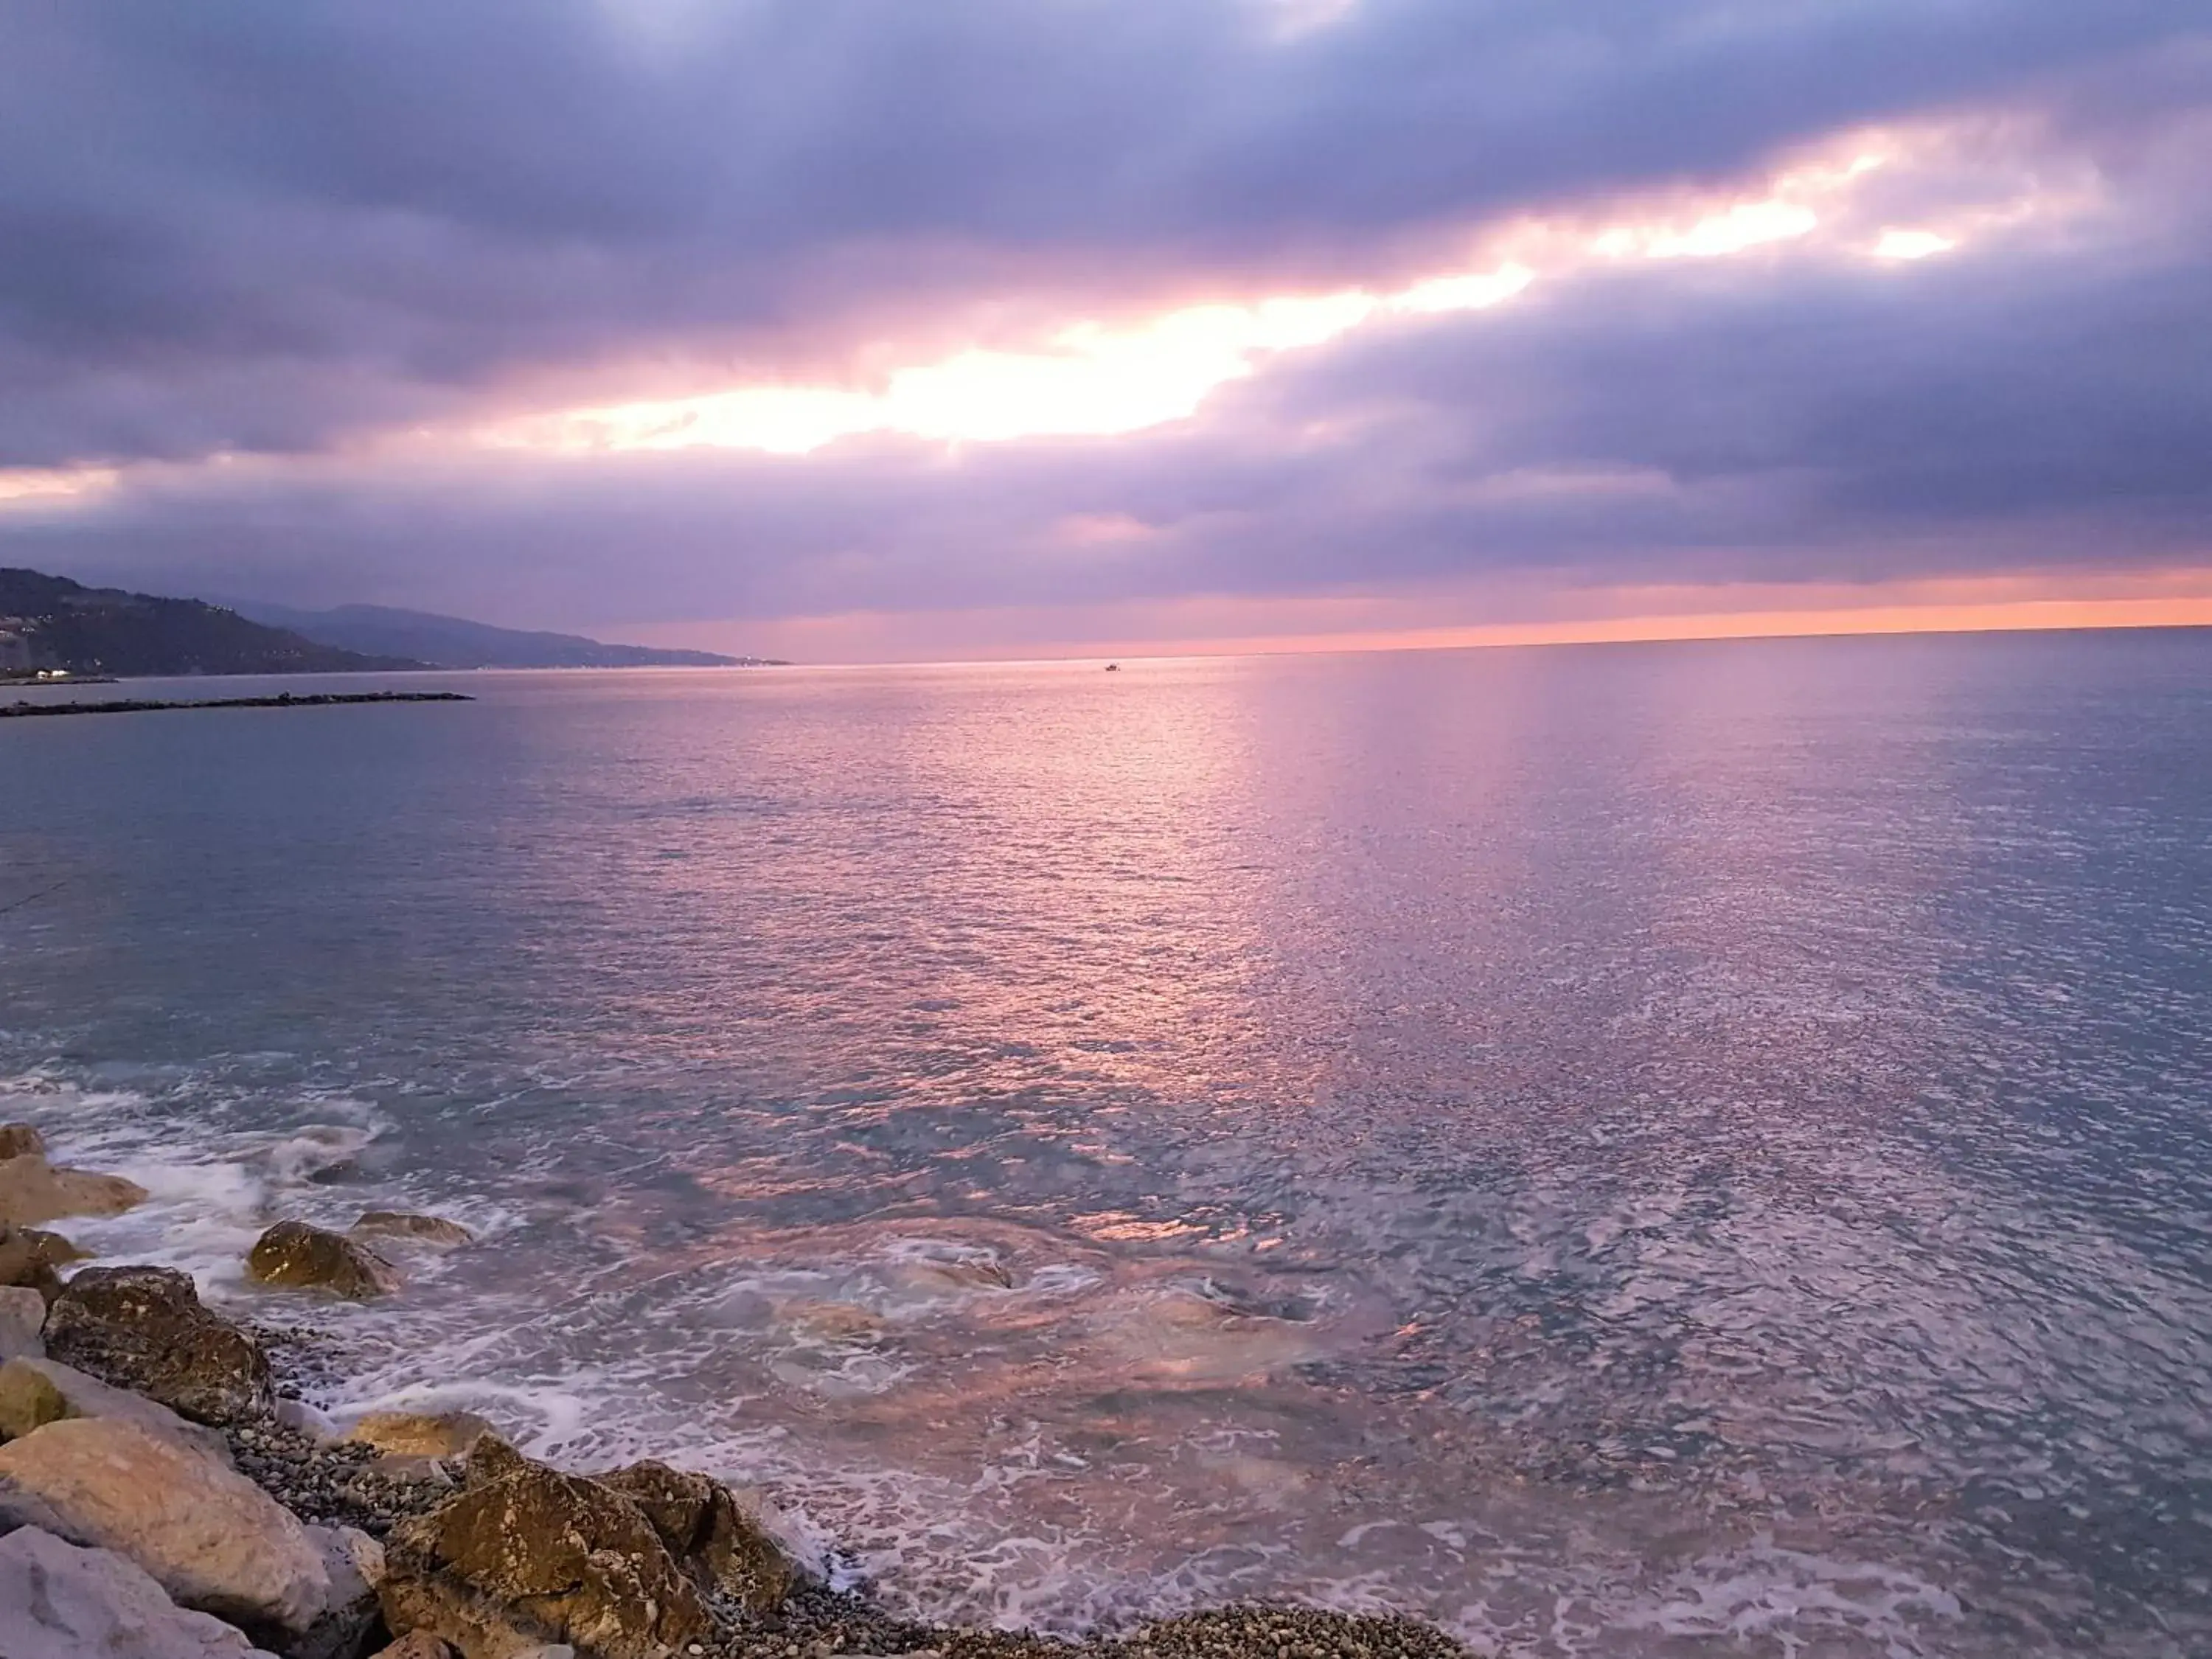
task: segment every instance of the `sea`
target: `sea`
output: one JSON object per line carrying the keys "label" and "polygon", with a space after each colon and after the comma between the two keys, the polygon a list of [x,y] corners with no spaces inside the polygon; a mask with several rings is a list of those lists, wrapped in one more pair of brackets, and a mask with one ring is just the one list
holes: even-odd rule
{"label": "sea", "polygon": [[[816,1568],[913,1613],[1068,1633],[1247,1597],[1425,1616],[1486,1655],[1866,1659],[2212,1653],[2212,632],[2140,630],[1079,663],[139,683],[136,696],[451,685],[473,702],[0,720],[0,1117],[40,1124],[59,1159],[133,1176],[153,1196],[132,1214],[64,1228],[104,1259],[180,1266],[224,1309],[324,1334],[307,1397],[328,1413],[465,1407],[579,1468],[654,1455],[765,1491]],[[246,1285],[240,1258],[264,1225],[400,1206],[463,1220],[475,1246],[408,1258],[403,1293],[358,1307]]]}

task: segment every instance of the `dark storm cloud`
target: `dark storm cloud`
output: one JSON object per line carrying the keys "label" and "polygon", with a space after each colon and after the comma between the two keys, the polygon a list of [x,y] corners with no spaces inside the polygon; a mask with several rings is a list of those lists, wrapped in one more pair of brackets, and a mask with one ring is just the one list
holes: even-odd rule
{"label": "dark storm cloud", "polygon": [[348,434],[446,414],[507,378],[636,356],[759,361],[983,295],[1163,292],[1227,272],[1320,278],[1506,207],[1744,167],[1784,143],[1848,123],[1982,100],[2084,98],[2117,76],[2153,82],[2205,22],[2197,0],[1905,0],[1747,7],[1735,0],[1368,0],[1336,22],[1284,40],[1264,0],[495,0],[455,5],[26,0],[0,19],[0,465],[317,448]]}

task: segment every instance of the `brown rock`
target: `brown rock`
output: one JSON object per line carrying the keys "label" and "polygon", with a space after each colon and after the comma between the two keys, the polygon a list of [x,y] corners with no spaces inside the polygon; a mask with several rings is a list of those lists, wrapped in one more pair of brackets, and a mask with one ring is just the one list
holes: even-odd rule
{"label": "brown rock", "polygon": [[[114,1388],[73,1368],[50,1359],[25,1358],[0,1364],[0,1438],[17,1437],[49,1421],[82,1418],[120,1419],[230,1468],[234,1464],[228,1443],[220,1431],[187,1421],[164,1406],[127,1389]],[[54,1412],[47,1403],[57,1399],[61,1409]]]}
{"label": "brown rock", "polygon": [[228,1620],[252,1634],[283,1638],[303,1634],[320,1615],[330,1598],[329,1571],[301,1523],[250,1480],[184,1447],[118,1419],[54,1421],[0,1448],[0,1518],[43,1528],[81,1547],[115,1551],[151,1575],[178,1603]]}
{"label": "brown rock", "polygon": [[66,1400],[53,1382],[29,1365],[16,1360],[0,1366],[0,1443],[20,1438],[52,1422],[62,1420],[70,1415]]}
{"label": "brown rock", "polygon": [[427,1630],[417,1630],[410,1633],[374,1656],[371,1659],[453,1659],[453,1650],[446,1643]]}
{"label": "brown rock", "polygon": [[274,1405],[268,1363],[252,1337],[202,1307],[190,1276],[174,1270],[144,1266],[82,1269],[67,1285],[49,1310],[44,1336],[50,1358],[144,1395],[198,1422],[219,1424],[267,1416]]}
{"label": "brown rock", "polygon": [[0,1285],[0,1362],[21,1358],[42,1358],[45,1351],[41,1333],[46,1311],[46,1301],[39,1290],[24,1286]]}
{"label": "brown rock", "polygon": [[465,1457],[481,1437],[495,1433],[491,1424],[471,1413],[378,1413],[365,1416],[343,1436],[345,1442],[369,1446],[383,1455],[406,1458]]}
{"label": "brown rock", "polygon": [[[393,1631],[429,1630],[472,1659],[502,1659],[544,1643],[570,1643],[600,1659],[655,1659],[708,1633],[708,1618],[696,1589],[637,1505],[598,1482],[526,1462],[505,1448],[510,1471],[477,1482],[473,1455],[471,1486],[430,1513],[402,1522],[387,1539],[387,1572],[379,1589],[386,1623]],[[477,1453],[504,1444],[488,1436],[477,1443]]]}
{"label": "brown rock", "polygon": [[465,1483],[472,1488],[514,1474],[544,1468],[524,1456],[508,1443],[495,1433],[480,1436],[468,1453],[465,1468]]}
{"label": "brown rock", "polygon": [[62,1282],[57,1269],[88,1258],[88,1255],[60,1234],[32,1227],[10,1226],[0,1223],[0,1286],[33,1289],[48,1304],[58,1295]]}
{"label": "brown rock", "polygon": [[62,1217],[75,1215],[108,1216],[122,1213],[145,1200],[146,1189],[122,1177],[52,1166],[41,1154],[26,1154],[0,1162],[0,1223],[15,1226],[32,1226]]}
{"label": "brown rock", "polygon": [[0,1125],[0,1162],[24,1156],[45,1157],[46,1149],[42,1135],[35,1127],[26,1123],[15,1122]]}
{"label": "brown rock", "polygon": [[415,1212],[376,1211],[365,1212],[349,1231],[356,1237],[385,1237],[442,1248],[453,1248],[473,1242],[474,1233],[460,1224],[442,1218]]}
{"label": "brown rock", "polygon": [[30,1288],[49,1301],[58,1293],[61,1283],[57,1268],[83,1258],[83,1254],[62,1236],[33,1228],[0,1225],[0,1286]]}
{"label": "brown rock", "polygon": [[247,1276],[260,1283],[286,1286],[325,1288],[346,1299],[368,1301],[400,1289],[402,1281],[396,1267],[355,1240],[296,1221],[283,1221],[268,1229],[254,1244],[246,1261]]}
{"label": "brown rock", "polygon": [[798,1572],[782,1549],[727,1488],[703,1475],[678,1470],[659,1462],[647,1461],[596,1478],[637,1505],[672,1553],[705,1589],[735,1598],[757,1618],[781,1605],[796,1582]]}

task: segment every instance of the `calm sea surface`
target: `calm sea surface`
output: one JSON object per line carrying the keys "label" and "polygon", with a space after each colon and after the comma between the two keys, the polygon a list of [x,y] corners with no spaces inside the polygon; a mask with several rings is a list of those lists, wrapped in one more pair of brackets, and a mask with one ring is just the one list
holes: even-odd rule
{"label": "calm sea surface", "polygon": [[[139,1213],[68,1230],[112,1256],[188,1265],[219,1300],[328,1325],[347,1358],[320,1404],[468,1406],[582,1465],[652,1451],[769,1487],[836,1572],[926,1612],[1066,1629],[1244,1594],[1418,1611],[1498,1651],[1537,1655],[2200,1655],[2212,1650],[2212,634],[1775,642],[1090,665],[453,677],[474,704],[0,722],[0,1115],[39,1121],[66,1158],[136,1174],[156,1195]],[[240,1282],[240,1255],[268,1220],[398,1205],[455,1214],[485,1235],[374,1310],[261,1297]]]}

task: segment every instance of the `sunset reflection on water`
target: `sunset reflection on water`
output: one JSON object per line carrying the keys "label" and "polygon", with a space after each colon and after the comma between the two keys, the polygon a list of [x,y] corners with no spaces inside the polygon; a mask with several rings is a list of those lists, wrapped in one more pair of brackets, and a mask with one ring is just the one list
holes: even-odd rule
{"label": "sunset reflection on water", "polygon": [[[1770,1637],[1844,1656],[2127,1650],[2134,1632],[2209,1616],[2179,1565],[2204,1540],[2190,1510],[2212,1463],[2212,1322],[2202,1216],[2212,932],[2200,639],[1825,641],[1419,656],[731,675],[478,677],[481,702],[420,721],[392,717],[95,728],[49,757],[0,835],[77,872],[35,969],[1,954],[8,1105],[156,1187],[149,1211],[87,1229],[96,1248],[170,1254],[236,1297],[238,1244],[272,1210],[336,1218],[372,1202],[447,1210],[485,1231],[390,1307],[334,1313],[351,1377],[328,1406],[450,1401],[581,1462],[653,1452],[769,1485],[846,1571],[916,1609],[1062,1628],[1245,1593],[1409,1608],[1529,1653],[1759,1652]],[[234,779],[220,797],[167,787],[185,768]]]}

